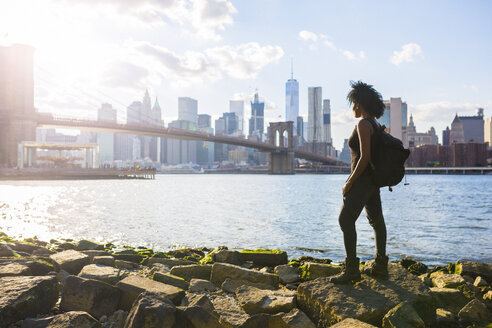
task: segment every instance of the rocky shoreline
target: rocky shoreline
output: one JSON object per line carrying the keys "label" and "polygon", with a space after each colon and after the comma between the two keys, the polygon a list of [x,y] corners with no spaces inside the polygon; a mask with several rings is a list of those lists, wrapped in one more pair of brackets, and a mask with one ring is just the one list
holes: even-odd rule
{"label": "rocky shoreline", "polygon": [[428,267],[424,264],[408,258],[390,263],[388,279],[376,278],[363,274],[361,281],[350,285],[333,285],[327,278],[341,271],[341,266],[332,264],[329,259],[318,259],[306,256],[289,260],[287,252],[279,250],[245,250],[240,252],[221,247],[214,249],[184,249],[162,252],[144,248],[117,247],[111,244],[105,245],[86,240],[52,240],[48,242],[35,239],[15,240],[0,231],[0,327],[13,328],[103,327],[108,328],[164,327],[175,328],[244,327],[293,327],[297,328],[322,327],[492,327],[492,264],[459,260],[446,266]]}

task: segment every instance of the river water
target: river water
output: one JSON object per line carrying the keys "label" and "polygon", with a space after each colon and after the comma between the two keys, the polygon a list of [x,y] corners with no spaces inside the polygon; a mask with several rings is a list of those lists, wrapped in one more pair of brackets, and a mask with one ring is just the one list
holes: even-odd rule
{"label": "river water", "polygon": [[[158,175],[155,180],[53,181],[0,181],[0,230],[12,236],[31,237],[35,235],[44,240],[60,238],[86,239],[123,245],[142,246],[163,250],[180,247],[211,247],[225,245],[232,249],[257,248],[279,248],[287,251],[290,258],[306,255],[332,259],[336,261],[344,259],[342,235],[338,225],[338,215],[342,200],[341,189],[347,175],[306,175],[284,176],[260,175],[203,175]],[[429,264],[442,264],[460,259],[470,259],[492,263],[492,176],[422,175],[411,175],[407,177],[408,185],[399,184],[391,193],[384,187],[381,194],[388,233],[388,252],[392,260],[408,255]],[[362,259],[370,259],[374,252],[373,232],[363,212],[357,222],[358,240],[358,253]]]}

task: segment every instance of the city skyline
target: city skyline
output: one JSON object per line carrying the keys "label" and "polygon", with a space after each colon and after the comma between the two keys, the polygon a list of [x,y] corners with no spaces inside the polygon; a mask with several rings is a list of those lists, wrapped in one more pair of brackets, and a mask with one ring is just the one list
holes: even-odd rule
{"label": "city skyline", "polygon": [[[39,110],[72,116],[97,116],[97,108],[103,103],[111,103],[120,113],[148,87],[150,94],[158,96],[163,118],[167,124],[178,117],[178,97],[188,97],[198,100],[198,112],[211,114],[214,120],[229,110],[229,100],[245,100],[245,121],[250,111],[250,97],[257,87],[265,102],[265,122],[284,120],[285,113],[285,83],[289,78],[292,57],[295,64],[295,78],[299,83],[299,114],[307,119],[307,89],[312,86],[322,86],[324,98],[331,100],[332,139],[336,148],[340,149],[356,123],[345,99],[349,80],[361,80],[375,85],[385,99],[400,97],[408,103],[408,111],[423,132],[434,126],[438,134],[447,127],[457,112],[460,116],[473,115],[478,107],[485,108],[485,118],[490,116],[492,83],[487,79],[491,72],[487,57],[491,47],[487,33],[491,24],[486,15],[492,6],[483,0],[464,4],[456,1],[427,3],[423,1],[408,4],[381,2],[376,5],[358,1],[336,4],[315,1],[298,6],[293,2],[268,1],[201,1],[139,2],[124,8],[115,1],[105,0],[100,5],[78,4],[71,2],[19,0],[0,4],[0,44],[23,43],[35,46],[35,105]],[[419,24],[415,24],[415,17],[419,17]]]}

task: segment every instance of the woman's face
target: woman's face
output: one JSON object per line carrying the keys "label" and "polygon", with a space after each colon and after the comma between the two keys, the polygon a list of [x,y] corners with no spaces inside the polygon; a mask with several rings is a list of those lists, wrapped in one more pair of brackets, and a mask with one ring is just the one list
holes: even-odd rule
{"label": "woman's face", "polygon": [[358,104],[354,103],[353,106],[352,111],[353,109],[354,117],[357,118],[361,117],[361,106]]}

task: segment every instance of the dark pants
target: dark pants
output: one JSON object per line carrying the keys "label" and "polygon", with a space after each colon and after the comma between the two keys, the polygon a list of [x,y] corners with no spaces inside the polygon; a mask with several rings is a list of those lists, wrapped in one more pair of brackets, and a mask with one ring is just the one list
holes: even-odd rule
{"label": "dark pants", "polygon": [[373,184],[371,176],[367,174],[362,174],[354,183],[348,193],[344,196],[342,208],[339,215],[339,223],[343,234],[345,247],[347,258],[356,258],[356,248],[357,236],[355,223],[364,207],[370,224],[373,228],[375,233],[376,249],[376,253],[382,255],[386,255],[386,240],[387,236],[386,227],[382,211],[379,187]]}

